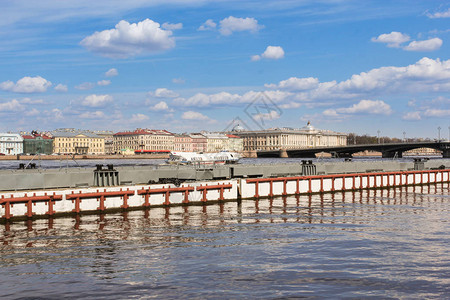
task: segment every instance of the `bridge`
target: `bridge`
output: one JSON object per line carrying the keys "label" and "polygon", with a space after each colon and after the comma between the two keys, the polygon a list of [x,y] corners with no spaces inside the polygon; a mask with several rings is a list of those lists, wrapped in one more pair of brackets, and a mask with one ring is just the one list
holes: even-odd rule
{"label": "bridge", "polygon": [[392,158],[396,157],[400,158],[403,156],[403,152],[419,148],[430,148],[438,150],[442,152],[443,158],[450,158],[450,141],[431,141],[429,142],[397,143],[377,144],[370,144],[352,145],[336,147],[319,147],[313,148],[291,149],[267,150],[257,150],[257,157],[288,157],[315,158],[317,153],[325,152],[326,153],[330,153],[334,158],[345,157],[352,157],[353,154],[364,151],[372,151],[381,152],[383,158]]}

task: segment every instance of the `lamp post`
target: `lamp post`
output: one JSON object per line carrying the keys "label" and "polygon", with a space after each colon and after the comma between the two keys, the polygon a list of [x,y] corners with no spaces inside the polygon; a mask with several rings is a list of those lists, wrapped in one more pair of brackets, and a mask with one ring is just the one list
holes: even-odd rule
{"label": "lamp post", "polygon": [[440,133],[441,127],[440,126],[436,129],[438,129],[438,142],[440,142]]}
{"label": "lamp post", "polygon": [[380,130],[377,130],[378,136],[378,145],[380,142]]}

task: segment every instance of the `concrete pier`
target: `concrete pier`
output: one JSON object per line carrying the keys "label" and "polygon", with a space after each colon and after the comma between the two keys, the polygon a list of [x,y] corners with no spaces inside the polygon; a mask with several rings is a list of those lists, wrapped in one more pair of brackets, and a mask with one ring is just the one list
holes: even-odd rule
{"label": "concrete pier", "polygon": [[[200,205],[224,201],[238,201],[245,198],[253,198],[322,193],[331,193],[341,191],[388,188],[415,185],[446,183],[450,182],[450,166],[449,161],[440,160],[432,161],[415,160],[415,161],[394,164],[390,162],[366,163],[358,163],[346,162],[330,164],[314,164],[310,161],[304,161],[300,164],[263,166],[245,165],[203,170],[193,168],[179,169],[175,179],[192,178],[183,182],[161,184],[148,182],[153,172],[132,172],[128,174],[123,170],[109,170],[117,173],[119,186],[97,187],[88,186],[51,188],[17,191],[4,191],[0,193],[0,222],[8,222],[14,220],[55,217],[70,214],[99,213],[127,210],[144,209],[152,207],[200,204]],[[157,169],[158,178],[167,180],[174,170],[168,167]],[[81,179],[87,181],[87,177],[95,175],[87,170],[82,172],[74,173],[68,179]],[[124,182],[121,178],[132,179],[132,173],[135,180],[147,180],[146,184],[133,184]],[[215,179],[199,180],[198,177],[226,177],[227,173],[232,178],[219,180]],[[59,173],[52,173],[53,178]],[[72,185],[71,181],[63,184]],[[188,170],[195,171],[190,174]]]}

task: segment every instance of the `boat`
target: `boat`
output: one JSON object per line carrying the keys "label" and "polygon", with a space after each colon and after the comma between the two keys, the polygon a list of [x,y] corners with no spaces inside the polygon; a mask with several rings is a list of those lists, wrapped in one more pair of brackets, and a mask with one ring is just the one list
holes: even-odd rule
{"label": "boat", "polygon": [[181,164],[185,165],[194,164],[233,164],[238,162],[241,157],[240,153],[224,151],[215,153],[208,153],[186,152],[175,152],[171,151],[167,163],[172,164]]}

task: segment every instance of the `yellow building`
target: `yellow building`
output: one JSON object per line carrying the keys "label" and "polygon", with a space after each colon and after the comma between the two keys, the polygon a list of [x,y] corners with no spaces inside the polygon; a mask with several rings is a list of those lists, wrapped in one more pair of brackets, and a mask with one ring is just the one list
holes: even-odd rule
{"label": "yellow building", "polygon": [[105,153],[105,139],[102,137],[87,131],[65,130],[51,132],[54,140],[53,145],[53,152],[60,154],[81,154],[100,155]]}
{"label": "yellow building", "polygon": [[124,149],[131,149],[135,151],[142,151],[143,153],[147,152],[170,151],[174,150],[174,144],[175,138],[173,134],[165,130],[138,129],[134,131],[118,132],[113,135],[113,148],[116,153],[120,153]]}

